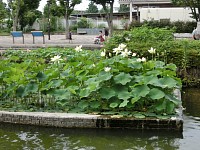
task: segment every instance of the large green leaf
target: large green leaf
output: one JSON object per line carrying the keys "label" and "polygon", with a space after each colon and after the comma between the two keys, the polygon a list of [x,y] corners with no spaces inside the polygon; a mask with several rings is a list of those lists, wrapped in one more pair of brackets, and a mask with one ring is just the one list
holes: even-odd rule
{"label": "large green leaf", "polygon": [[69,69],[64,70],[66,71],[61,72],[61,76],[65,77],[69,76],[71,69],[67,68]]}
{"label": "large green leaf", "polygon": [[130,74],[126,74],[123,72],[114,77],[114,79],[115,83],[119,84],[119,83],[123,85],[124,85],[131,81],[132,77]]}
{"label": "large green leaf", "polygon": [[119,104],[115,102],[114,102],[109,105],[111,108],[115,108],[118,107]]}
{"label": "large green leaf", "polygon": [[147,63],[146,61],[145,67],[146,69],[151,70],[155,67],[155,62],[153,61],[148,61]]}
{"label": "large green leaf", "polygon": [[162,84],[158,78],[159,77],[153,76],[148,76],[150,77],[148,81],[147,80],[147,84],[148,84],[158,87],[165,88],[165,85]]}
{"label": "large green leaf", "polygon": [[53,80],[51,81],[42,88],[41,90],[48,90],[52,88],[55,88],[60,87],[63,82],[63,80]]}
{"label": "large green leaf", "polygon": [[181,101],[178,99],[174,97],[174,95],[167,94],[166,96],[165,94],[165,98],[170,101],[174,103],[176,105],[181,104]]}
{"label": "large green leaf", "polygon": [[94,101],[90,102],[90,107],[95,109],[99,108],[101,104],[100,103],[99,101]]}
{"label": "large green leaf", "polygon": [[143,68],[142,63],[136,61],[132,61],[134,62],[128,64],[128,67],[133,69],[137,69],[137,70],[142,68],[142,66]]}
{"label": "large green leaf", "polygon": [[27,95],[28,93],[26,91],[24,86],[21,86],[17,88],[16,92],[16,96],[21,97],[23,97]]}
{"label": "large green leaf", "polygon": [[73,94],[76,94],[76,90],[80,89],[79,88],[78,86],[70,86],[66,88]]}
{"label": "large green leaf", "polygon": [[175,64],[169,63],[171,64],[167,64],[165,68],[171,69],[172,71],[176,71],[177,68]]}
{"label": "large green leaf", "polygon": [[126,107],[129,101],[125,100],[118,106],[121,107]]}
{"label": "large green leaf", "polygon": [[152,89],[151,89],[148,95],[149,95],[151,99],[155,100],[156,99],[160,99],[164,97],[165,97],[165,93],[159,89],[155,88],[154,88]]}
{"label": "large green leaf", "polygon": [[85,100],[86,101],[81,101],[78,103],[78,107],[82,108],[83,109],[87,108],[89,106],[89,102]]}
{"label": "large green leaf", "polygon": [[129,92],[128,91],[128,90],[121,90],[121,91],[117,93],[118,98],[124,100],[130,99],[129,98],[133,95]]}
{"label": "large green leaf", "polygon": [[150,89],[147,85],[139,85],[133,88],[131,93],[132,93],[134,97],[144,97],[149,93]]}
{"label": "large green leaf", "polygon": [[163,68],[165,64],[164,62],[160,61],[155,61],[155,67],[158,68]]}
{"label": "large green leaf", "polygon": [[132,115],[134,116],[134,117],[139,119],[143,119],[147,117],[146,116],[142,114],[138,113]]}
{"label": "large green leaf", "polygon": [[64,81],[59,79],[57,80],[52,80],[53,83],[52,86],[54,88],[60,87],[63,82]]}
{"label": "large green leaf", "polygon": [[85,84],[88,85],[96,81],[96,78],[89,78],[86,82],[85,80]]}
{"label": "large green leaf", "polygon": [[170,114],[174,113],[175,105],[173,102],[169,101],[167,101],[166,111],[168,115],[169,114]]}
{"label": "large green leaf", "polygon": [[70,99],[71,94],[70,93],[67,89],[54,89],[56,90],[52,90],[49,94],[53,95],[53,97],[54,95],[57,100]]}
{"label": "large green leaf", "polygon": [[42,82],[47,79],[47,77],[43,72],[39,72],[36,76],[39,81]]}
{"label": "large green leaf", "polygon": [[164,100],[159,101],[155,106],[155,108],[158,112],[162,113],[160,112],[164,112],[165,109],[166,111],[166,101]]}
{"label": "large green leaf", "polygon": [[88,87],[90,90],[91,91],[95,91],[99,89],[100,88],[98,80],[97,82],[93,82],[88,85]]}
{"label": "large green leaf", "polygon": [[86,88],[84,88],[80,90],[80,94],[79,94],[81,98],[86,97],[88,97],[91,93],[90,89]]}
{"label": "large green leaf", "polygon": [[98,76],[98,80],[101,82],[102,81],[106,81],[111,79],[113,75],[109,72],[104,73],[106,72],[100,72]]}
{"label": "large green leaf", "polygon": [[25,88],[28,93],[36,93],[38,90],[38,84],[34,82],[31,82],[27,84],[26,87],[27,88]]}
{"label": "large green leaf", "polygon": [[167,87],[170,88],[176,87],[178,83],[177,82],[177,81],[170,77],[165,77],[160,79],[161,84],[162,84]]}
{"label": "large green leaf", "polygon": [[131,99],[131,103],[133,104],[139,100],[141,98],[139,97],[135,97]]}
{"label": "large green leaf", "polygon": [[109,99],[112,97],[114,97],[116,95],[115,91],[111,88],[104,88],[100,90],[100,94],[102,98]]}

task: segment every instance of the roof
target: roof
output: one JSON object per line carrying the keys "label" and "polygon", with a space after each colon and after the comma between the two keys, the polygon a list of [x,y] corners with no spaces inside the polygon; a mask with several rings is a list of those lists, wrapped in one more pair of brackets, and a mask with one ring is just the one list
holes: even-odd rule
{"label": "roof", "polygon": [[172,0],[119,0],[119,4],[130,4],[132,1],[132,4],[139,7],[147,6],[151,6],[166,7],[172,7],[173,5],[171,1]]}

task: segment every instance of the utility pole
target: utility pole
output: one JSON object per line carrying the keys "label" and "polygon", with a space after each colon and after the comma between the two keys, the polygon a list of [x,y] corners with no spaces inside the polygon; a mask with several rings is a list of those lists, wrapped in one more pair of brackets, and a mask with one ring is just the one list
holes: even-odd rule
{"label": "utility pole", "polygon": [[68,16],[69,0],[64,0],[65,8],[65,22],[66,20],[65,24],[66,22],[65,30],[66,34],[65,32],[66,36],[66,39],[69,39],[69,32],[68,28],[69,30]]}
{"label": "utility pole", "polygon": [[47,0],[48,10],[48,40],[50,40],[50,0]]}

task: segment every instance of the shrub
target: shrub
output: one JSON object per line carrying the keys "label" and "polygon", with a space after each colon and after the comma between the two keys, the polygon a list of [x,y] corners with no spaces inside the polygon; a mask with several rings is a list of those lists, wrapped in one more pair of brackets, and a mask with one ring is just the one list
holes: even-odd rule
{"label": "shrub", "polygon": [[129,28],[140,27],[144,25],[148,26],[150,28],[161,28],[174,29],[175,32],[180,33],[192,33],[193,29],[197,26],[197,23],[193,21],[194,22],[190,22],[178,21],[171,22],[168,20],[159,20],[161,21],[155,20],[151,20],[149,21],[145,20],[145,21],[140,23],[136,21],[132,22]]}

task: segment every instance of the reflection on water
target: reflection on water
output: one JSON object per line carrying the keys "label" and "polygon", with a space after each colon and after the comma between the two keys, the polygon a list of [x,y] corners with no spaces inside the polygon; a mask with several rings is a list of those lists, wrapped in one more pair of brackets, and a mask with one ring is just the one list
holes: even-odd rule
{"label": "reflection on water", "polygon": [[[122,130],[116,129],[112,130],[92,129],[65,129],[59,130],[61,129],[45,128],[44,127],[38,128],[33,127],[29,126],[27,129],[25,126],[15,126],[6,124],[8,125],[2,125],[0,132],[1,137],[0,142],[1,148],[6,148],[11,145],[12,148],[19,149],[37,148],[39,150],[58,150],[62,149],[83,150],[122,150],[127,149],[125,150],[138,149],[177,149],[180,145],[173,139],[178,139],[182,138],[182,133],[171,133],[166,136],[167,132],[155,131],[156,132],[148,131],[143,131],[145,132],[134,130]],[[1,134],[3,129],[4,135]]]}
{"label": "reflection on water", "polygon": [[7,150],[73,150],[179,150],[199,150],[200,144],[199,140],[200,138],[200,105],[198,97],[200,97],[200,90],[192,89],[187,89],[182,93],[184,107],[186,107],[184,118],[184,129],[183,134],[178,132],[177,133],[164,131],[146,131],[130,130],[114,129],[110,130],[94,129],[67,129],[53,128],[41,127],[27,126],[7,124],[0,124],[0,150],[4,149]]}
{"label": "reflection on water", "polygon": [[192,88],[193,89],[186,89],[182,92],[183,106],[186,107],[185,114],[187,115],[196,117],[200,117],[200,89],[196,89]]}

